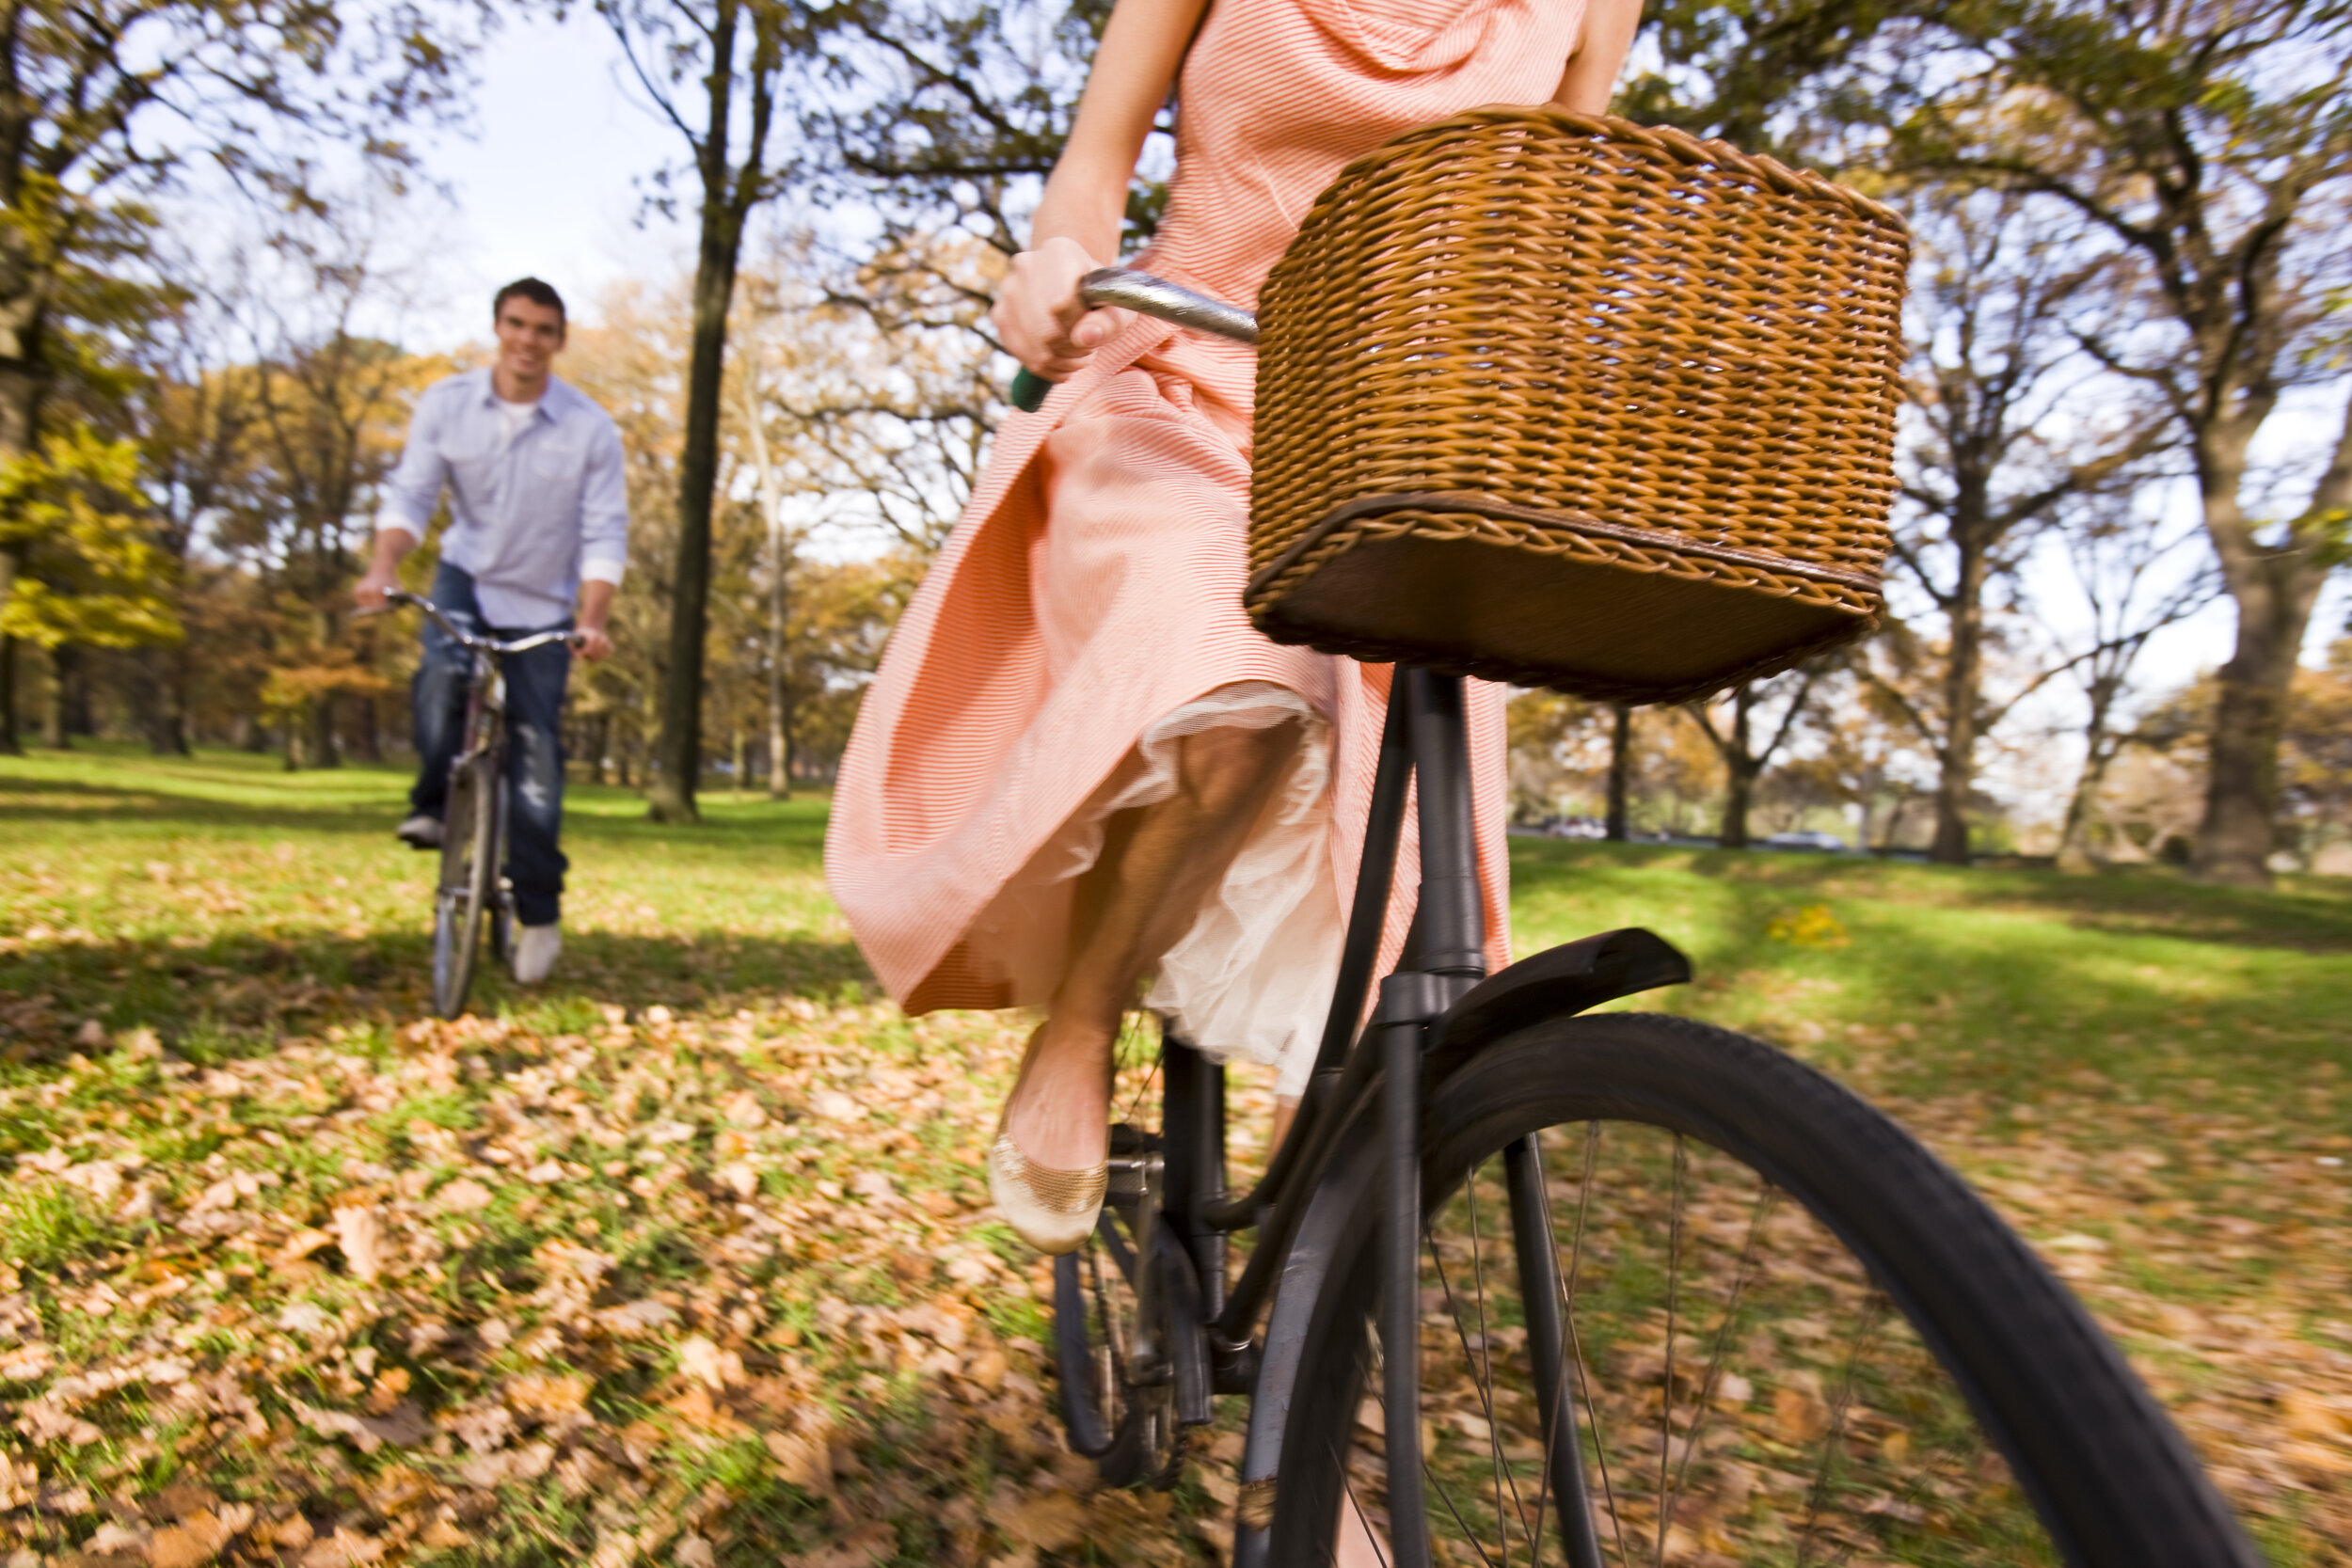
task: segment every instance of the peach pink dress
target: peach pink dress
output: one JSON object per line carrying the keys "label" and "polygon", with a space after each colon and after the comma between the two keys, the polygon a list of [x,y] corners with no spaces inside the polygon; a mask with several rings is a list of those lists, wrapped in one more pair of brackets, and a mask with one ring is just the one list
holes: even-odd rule
{"label": "peach pink dress", "polygon": [[[1250,349],[1136,317],[1035,414],[1009,418],[981,484],[898,626],[860,715],[839,774],[826,851],[829,882],[879,979],[910,1011],[1045,1003],[1065,963],[1073,881],[1097,855],[1109,814],[1168,795],[1177,737],[1212,726],[1301,722],[1305,743],[1221,886],[1160,966],[1147,1000],[1211,1055],[1274,1064],[1282,1093],[1303,1085],[1324,1020],[1364,831],[1391,670],[1270,642],[1243,615],[1254,361]],[[1215,0],[1181,76],[1177,164],[1159,237],[1134,263],[1223,299],[1249,306],[1312,201],[1345,163],[1401,131],[1484,103],[1542,103],[1555,87],[1581,27],[1583,0]],[[1508,958],[1502,690],[1472,683],[1473,775],[1491,963]],[[1385,934],[1384,971],[1410,921],[1417,863],[1409,816]]]}

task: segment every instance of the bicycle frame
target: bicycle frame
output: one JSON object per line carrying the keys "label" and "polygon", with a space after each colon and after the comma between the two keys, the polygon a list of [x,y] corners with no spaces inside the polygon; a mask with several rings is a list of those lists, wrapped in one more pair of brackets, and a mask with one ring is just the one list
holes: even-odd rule
{"label": "bicycle frame", "polygon": [[[1206,1423],[1214,1392],[1255,1394],[1235,1568],[1258,1568],[1264,1557],[1263,1520],[1251,1520],[1248,1489],[1271,1483],[1282,1414],[1261,1418],[1269,1397],[1284,1408],[1305,1323],[1278,1312],[1261,1347],[1252,1330],[1283,1278],[1321,1265],[1302,1254],[1302,1224],[1347,1134],[1378,1119],[1383,1156],[1381,1337],[1388,1432],[1416,1431],[1419,1406],[1420,1102],[1426,1085],[1522,1021],[1691,978],[1684,957],[1646,930],[1613,931],[1550,950],[1489,977],[1473,821],[1464,680],[1425,668],[1393,669],[1361,861],[1334,991],[1311,1077],[1291,1128],[1260,1180],[1245,1195],[1227,1190],[1224,1071],[1171,1037],[1164,1057],[1167,1111],[1157,1153],[1147,1145],[1110,1162],[1113,1190],[1138,1197],[1137,1258],[1166,1259],[1166,1269],[1136,1268],[1137,1370],[1172,1379],[1178,1425]],[[1107,268],[1083,280],[1088,304],[1122,306],[1248,342],[1257,341],[1253,316],[1142,274]],[[1397,968],[1372,988],[1411,785],[1421,858],[1416,910]],[[1539,1223],[1545,1200],[1539,1166],[1522,1151],[1510,1164],[1517,1223]],[[1391,1516],[1422,1517],[1420,1466],[1401,1464],[1388,1471]],[[1555,1484],[1565,1507],[1583,1507],[1579,1450],[1566,1445]],[[1426,1568],[1427,1539],[1406,1530],[1392,1543],[1396,1568]],[[1248,1264],[1229,1285],[1229,1238],[1249,1228],[1259,1232]],[[1558,1344],[1557,1313],[1534,1312],[1530,1334]],[[1154,1344],[1149,1326],[1165,1321],[1171,1339]],[[1152,1291],[1169,1291],[1164,1314]]]}
{"label": "bicycle frame", "polygon": [[[1253,1412],[1246,1476],[1271,1477],[1275,1464],[1260,1444],[1278,1444],[1290,1369],[1299,1361],[1305,1323],[1276,1311],[1261,1345],[1252,1330],[1278,1290],[1322,1267],[1323,1242],[1301,1233],[1327,1173],[1358,1135],[1374,1134],[1383,1142],[1382,1345],[1406,1347],[1383,1357],[1388,1431],[1415,1431],[1419,1402],[1420,1102],[1424,1091],[1484,1045],[1533,1019],[1691,978],[1684,957],[1646,930],[1613,931],[1552,949],[1486,976],[1462,678],[1402,667],[1392,676],[1361,864],[1337,982],[1313,1072],[1291,1129],[1260,1180],[1243,1195],[1227,1190],[1223,1069],[1175,1040],[1164,1055],[1167,1112],[1158,1159],[1147,1148],[1112,1167],[1146,1199],[1141,1213],[1162,1232],[1137,1241],[1168,1261],[1166,1318],[1154,1312],[1152,1270],[1136,1270],[1137,1323],[1168,1323],[1175,1342],[1137,1347],[1174,1381],[1179,1425],[1207,1422],[1212,1392],[1256,1395]],[[1372,987],[1409,789],[1414,783],[1421,849],[1418,905],[1397,969]],[[1510,1162],[1517,1223],[1537,1223],[1545,1199],[1535,1161]],[[1420,1468],[1398,1465],[1390,1473],[1389,1507],[1393,1517],[1420,1517]],[[1573,1448],[1564,1450],[1554,1489],[1579,1514],[1584,1485]],[[1265,1538],[1244,1512],[1234,1548],[1236,1568],[1261,1565]],[[1254,1228],[1257,1242],[1239,1277],[1228,1284],[1230,1237]],[[1397,1541],[1392,1563],[1416,1568],[1426,1541]],[[1529,1332],[1558,1342],[1558,1314],[1536,1311]]]}
{"label": "bicycle frame", "polygon": [[[396,589],[387,592],[388,604],[415,606],[469,657],[467,701],[460,743],[451,762],[451,777],[485,755],[495,755],[503,745],[505,703],[503,658],[572,638],[569,628],[554,628],[506,641],[480,637],[461,627],[429,599]],[[494,841],[501,863],[507,841],[509,802],[502,785],[496,790]],[[499,908],[511,913],[511,895],[501,870],[498,875],[493,896]]]}

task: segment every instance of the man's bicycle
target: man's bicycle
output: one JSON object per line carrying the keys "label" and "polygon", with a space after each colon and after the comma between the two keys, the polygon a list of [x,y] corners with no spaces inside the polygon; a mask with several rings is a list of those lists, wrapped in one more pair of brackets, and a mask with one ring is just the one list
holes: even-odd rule
{"label": "man's bicycle", "polygon": [[[1692,977],[1684,956],[1648,930],[1612,930],[1485,974],[1461,678],[1400,667],[1393,679],[1343,958],[1311,1079],[1288,1136],[1246,1192],[1229,1184],[1224,1069],[1168,1036],[1111,1142],[1109,1198],[1089,1243],[1055,1263],[1054,1332],[1061,1411],[1071,1444],[1116,1484],[1170,1481],[1187,1431],[1211,1423],[1217,1394],[1248,1396],[1233,1559],[1238,1568],[1329,1563],[1348,1531],[1391,1564],[2038,1563],[2165,1568],[2258,1561],[2179,1433],[2075,1299],[1975,1193],[1895,1121],[1815,1069],[1763,1042],[1677,1017],[1592,1008]],[[1251,317],[1144,275],[1109,270],[1086,280],[1085,299],[1252,341]],[[1417,784],[1420,899],[1405,955],[1364,1019],[1410,784]]]}
{"label": "man's bicycle", "polygon": [[393,589],[386,594],[389,604],[415,606],[470,658],[461,742],[452,764],[434,908],[433,1005],[441,1017],[454,1019],[464,1012],[486,927],[493,958],[503,963],[512,957],[515,917],[512,892],[506,879],[508,813],[506,699],[501,659],[576,637],[570,629],[548,629],[510,641],[484,638],[458,626],[429,599]]}

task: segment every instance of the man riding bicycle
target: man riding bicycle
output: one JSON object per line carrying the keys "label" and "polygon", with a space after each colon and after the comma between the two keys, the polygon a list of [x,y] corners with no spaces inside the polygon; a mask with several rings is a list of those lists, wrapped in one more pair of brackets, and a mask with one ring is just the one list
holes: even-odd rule
{"label": "man riding bicycle", "polygon": [[[594,401],[551,374],[551,362],[567,340],[564,305],[552,286],[528,277],[501,288],[493,303],[498,352],[493,367],[445,377],[420,397],[401,458],[388,483],[370,567],[353,592],[362,610],[382,610],[402,561],[421,541],[446,487],[452,518],[430,598],[461,628],[504,639],[567,625],[576,635],[504,660],[509,725],[510,864],[518,934],[513,960],[516,981],[533,985],[548,975],[560,949],[560,900],[567,862],[559,846],[564,774],[561,721],[571,651],[600,660],[612,651],[606,622],[624,572],[628,524],[623,451],[615,423]],[[462,649],[428,622],[412,687],[413,724],[421,768],[398,837],[417,849],[441,846],[451,765],[461,738],[469,663]]]}

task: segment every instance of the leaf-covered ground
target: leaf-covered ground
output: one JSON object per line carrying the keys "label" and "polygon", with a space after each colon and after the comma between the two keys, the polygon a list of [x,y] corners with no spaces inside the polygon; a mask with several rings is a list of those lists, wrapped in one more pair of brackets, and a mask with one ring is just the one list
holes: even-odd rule
{"label": "leaf-covered ground", "polygon": [[[1020,1020],[951,1014],[910,1022],[874,995],[818,875],[821,803],[712,800],[707,826],[656,830],[622,791],[575,790],[565,963],[540,993],[485,983],[477,1020],[421,1022],[425,862],[390,845],[400,780],[373,769],[288,776],[239,756],[165,764],[104,750],[0,764],[0,1557],[11,1568],[193,1568],[211,1560],[325,1567],[409,1561],[909,1564],[1216,1561],[1231,1523],[1230,1432],[1210,1434],[1175,1494],[1102,1493],[1059,1444],[1042,1357],[1044,1275],[989,1213],[977,1160],[1022,1037]],[[1521,949],[1612,925],[1648,924],[1692,950],[1704,981],[1662,1004],[1775,1037],[1885,1101],[1982,1187],[2077,1287],[2178,1417],[2279,1563],[2352,1564],[2352,890],[2313,882],[2259,896],[2194,888],[2154,875],[2081,879],[1779,857],[1517,843]]]}

